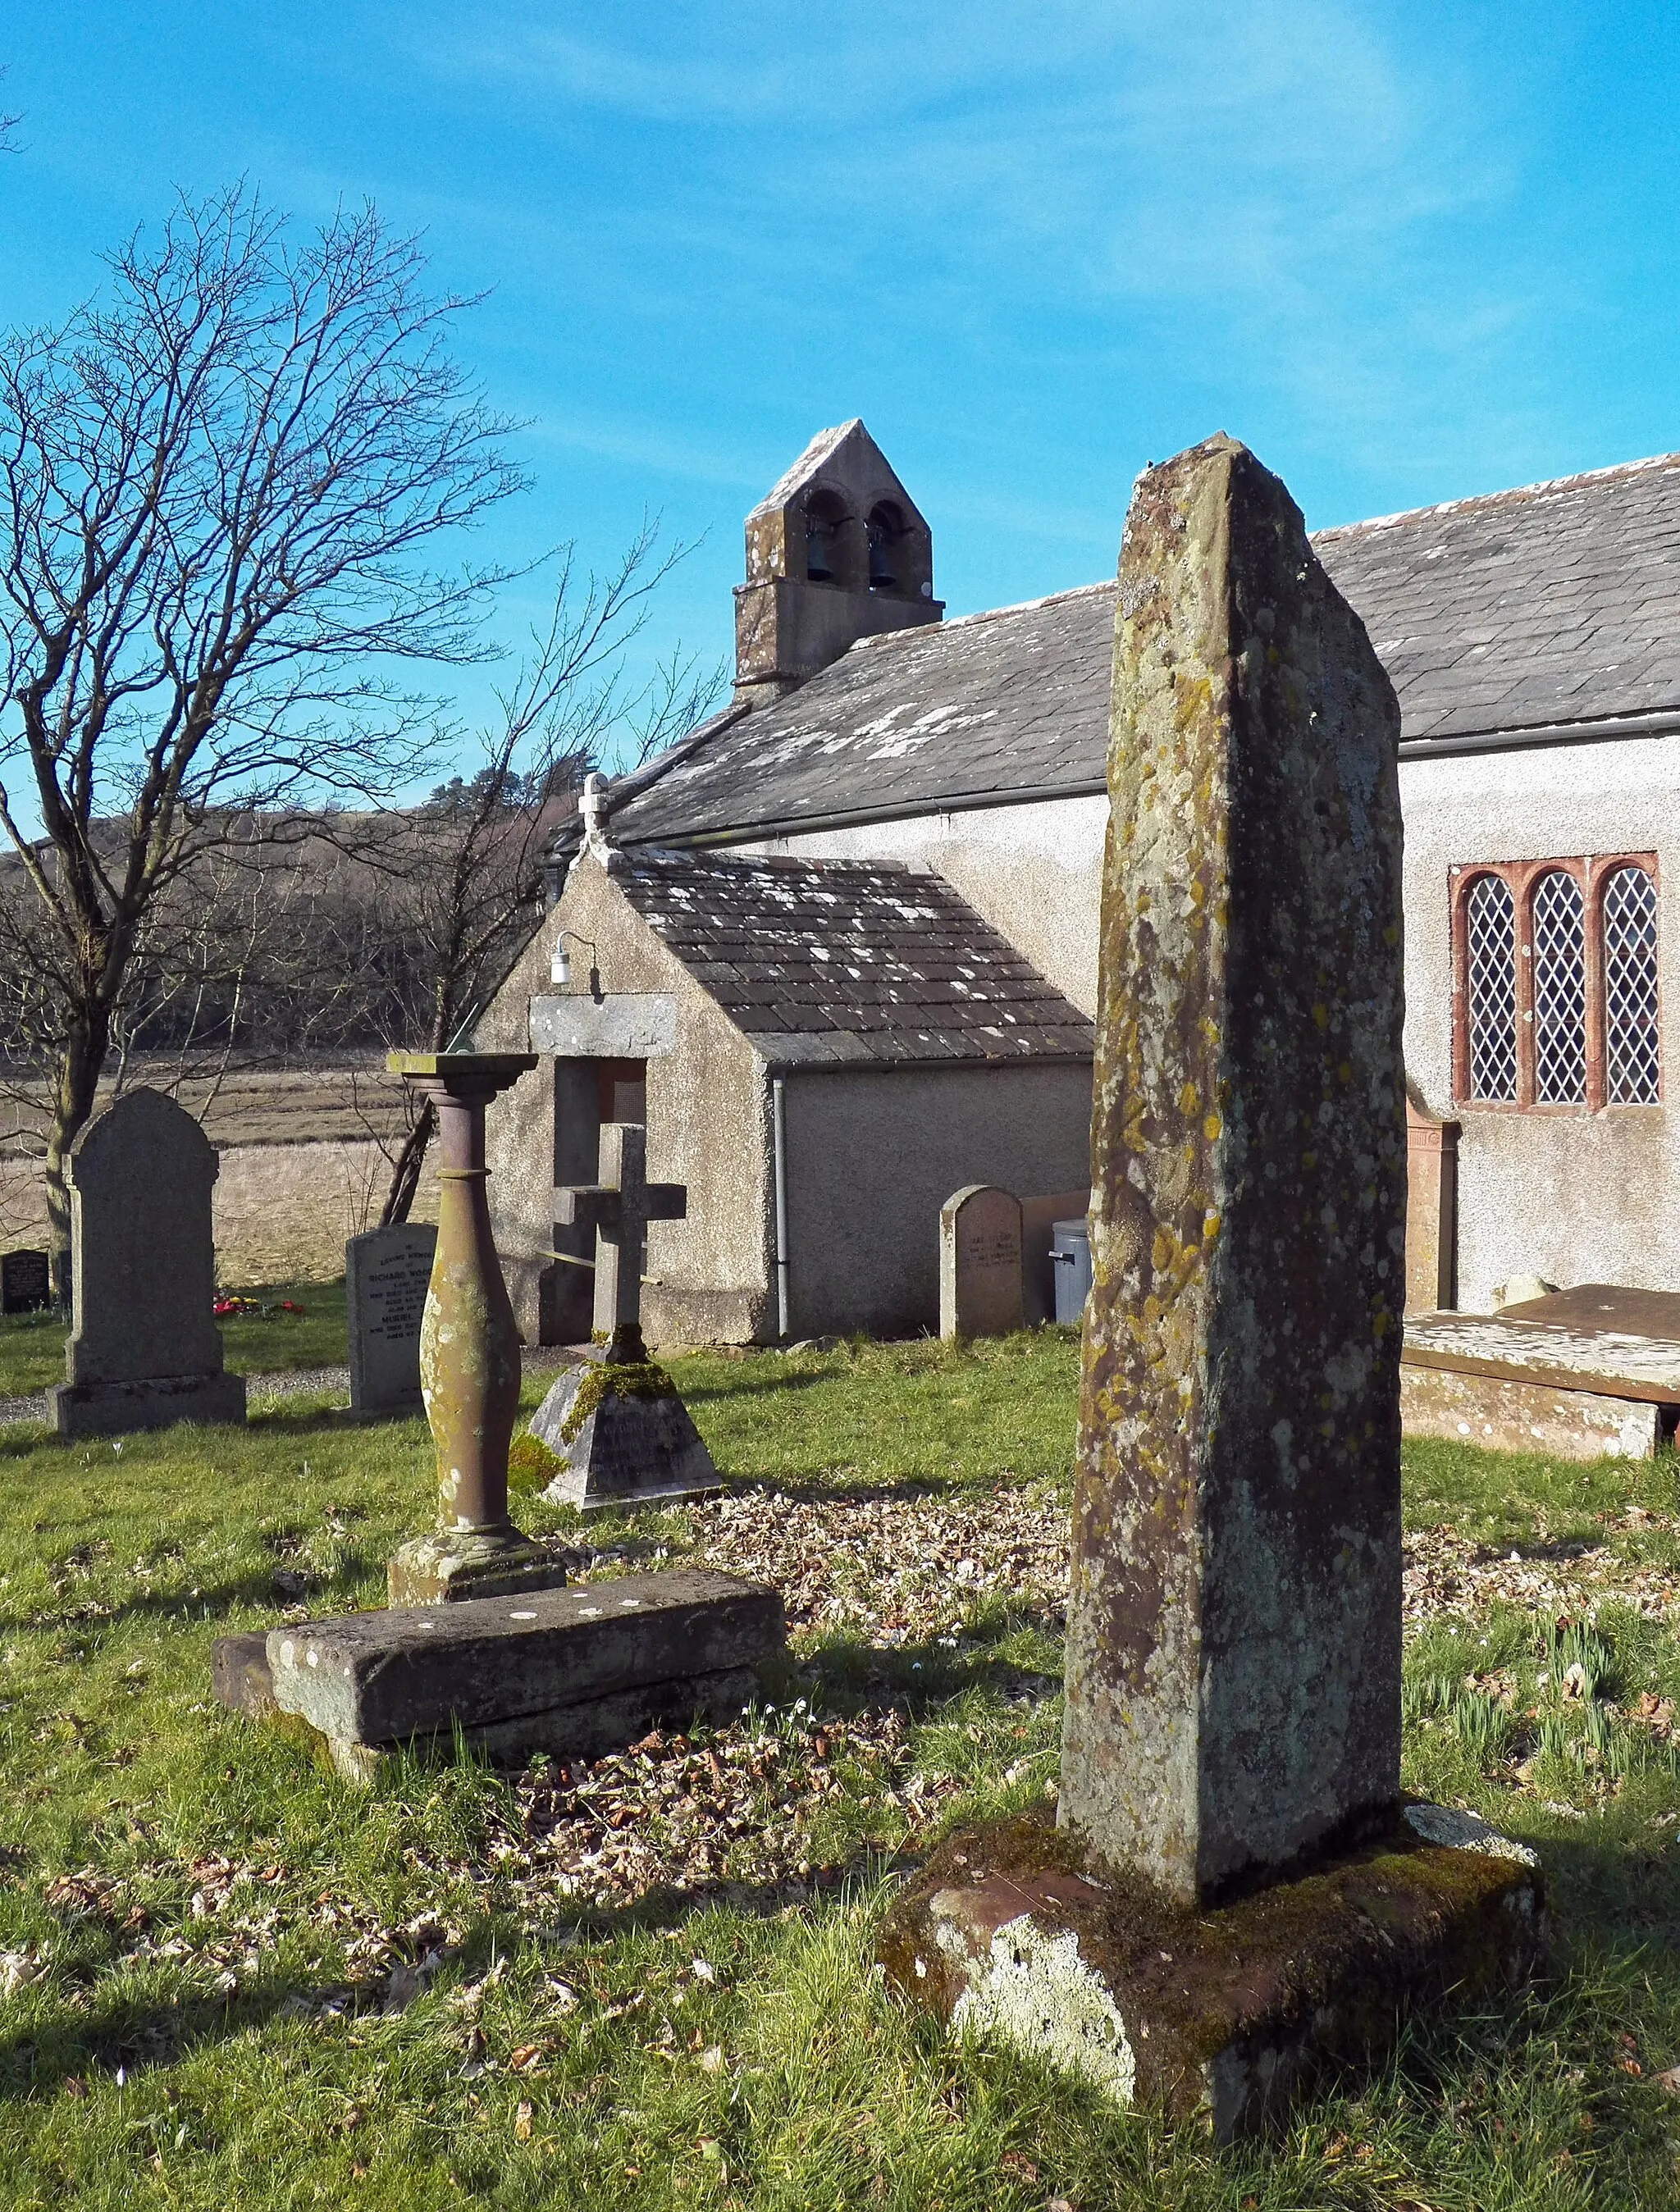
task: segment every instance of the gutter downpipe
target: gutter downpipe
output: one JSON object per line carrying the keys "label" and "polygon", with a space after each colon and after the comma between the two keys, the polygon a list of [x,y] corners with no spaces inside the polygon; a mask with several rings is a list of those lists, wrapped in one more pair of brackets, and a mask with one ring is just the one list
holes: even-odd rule
{"label": "gutter downpipe", "polygon": [[784,1081],[779,1075],[772,1079],[772,1105],[776,1290],[778,1338],[785,1342],[789,1332],[789,1261],[788,1238]]}

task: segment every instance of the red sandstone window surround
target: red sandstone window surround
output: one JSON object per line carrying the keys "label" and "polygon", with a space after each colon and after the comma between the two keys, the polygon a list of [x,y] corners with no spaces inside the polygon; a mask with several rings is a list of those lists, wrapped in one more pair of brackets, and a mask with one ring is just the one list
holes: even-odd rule
{"label": "red sandstone window surround", "polygon": [[1458,1103],[1544,1110],[1597,1111],[1607,1106],[1659,1104],[1662,1092],[1657,948],[1658,873],[1655,855],[1647,853],[1461,866],[1450,872],[1453,978],[1453,1089]]}

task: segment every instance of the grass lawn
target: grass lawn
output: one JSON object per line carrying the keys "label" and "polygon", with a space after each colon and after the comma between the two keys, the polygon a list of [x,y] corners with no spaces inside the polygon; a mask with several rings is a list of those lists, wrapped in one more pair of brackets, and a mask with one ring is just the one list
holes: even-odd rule
{"label": "grass lawn", "polygon": [[[773,1572],[788,1594],[797,1668],[740,1722],[579,1769],[511,1775],[398,1765],[366,1796],[320,1772],[295,1743],[223,1715],[208,1701],[209,1644],[226,1630],[379,1601],[385,1556],[430,1514],[430,1444],[418,1422],[350,1429],[305,1400],[263,1409],[247,1431],[185,1430],[97,1447],[0,1432],[0,2203],[32,2207],[588,2207],[1040,2212],[1046,2207],[1452,2209],[1666,2206],[1680,2194],[1680,2104],[1654,2078],[1680,2058],[1680,1785],[1669,1729],[1680,1694],[1680,1540],[1673,1465],[1581,1467],[1435,1446],[1409,1454],[1406,1500],[1416,1558],[1407,1683],[1409,1784],[1475,1808],[1542,1850],[1554,1894],[1558,1972],[1548,1990],[1504,2008],[1421,2027],[1377,2081],[1331,2082],[1276,2144],[1229,2152],[1095,2098],[1000,2051],[951,2043],[902,2009],[871,1971],[871,1932],[894,1874],[954,1820],[1042,1800],[1053,1771],[1076,1346],[1053,1331],[960,1353],[928,1345],[675,1363],[731,1492],[720,1504],[598,1524],[523,1498],[520,1516],[597,1577],[689,1554]],[[1560,1636],[1556,1593],[1591,1590]]]}
{"label": "grass lawn", "polygon": [[[256,1375],[344,1364],[347,1355],[345,1291],[342,1282],[249,1286],[238,1292],[271,1310],[222,1322],[227,1364],[232,1371]],[[0,1316],[0,1397],[33,1394],[64,1381],[65,1326],[58,1313],[44,1312]],[[280,1313],[279,1304],[289,1299],[304,1309],[301,1316]]]}

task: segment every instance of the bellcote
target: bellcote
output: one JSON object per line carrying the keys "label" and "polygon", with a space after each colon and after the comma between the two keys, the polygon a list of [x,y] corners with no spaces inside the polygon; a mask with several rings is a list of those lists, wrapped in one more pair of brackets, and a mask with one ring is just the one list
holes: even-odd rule
{"label": "bellcote", "polygon": [[778,696],[834,661],[861,637],[939,621],[944,608],[933,596],[931,530],[860,419],[821,433],[746,520],[746,581],[736,588],[736,700]]}

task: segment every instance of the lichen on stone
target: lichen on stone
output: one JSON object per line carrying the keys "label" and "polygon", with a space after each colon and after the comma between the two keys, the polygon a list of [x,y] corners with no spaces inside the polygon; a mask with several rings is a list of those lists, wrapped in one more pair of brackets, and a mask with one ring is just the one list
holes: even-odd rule
{"label": "lichen on stone", "polygon": [[982,2034],[992,2033],[1028,2056],[1042,2058],[1062,2070],[1080,2074],[1124,2107],[1134,2100],[1137,2060],[1123,2021],[1111,1997],[1081,1958],[1077,1938],[1071,1931],[1051,1935],[1025,1914],[995,1931],[987,1957],[970,1968],[969,1985],[958,1998],[952,2014],[953,2027]]}
{"label": "lichen on stone", "polygon": [[1467,1850],[1492,1857],[1508,1859],[1531,1867],[1540,1863],[1534,1850],[1500,1833],[1474,1814],[1433,1804],[1418,1802],[1406,1805],[1403,1815],[1409,1826],[1427,1842],[1451,1849]]}

